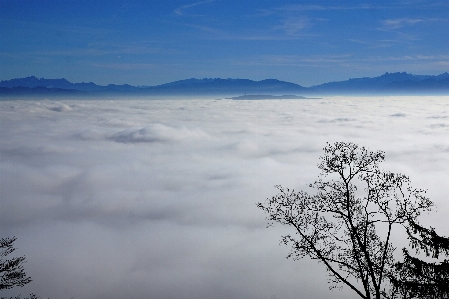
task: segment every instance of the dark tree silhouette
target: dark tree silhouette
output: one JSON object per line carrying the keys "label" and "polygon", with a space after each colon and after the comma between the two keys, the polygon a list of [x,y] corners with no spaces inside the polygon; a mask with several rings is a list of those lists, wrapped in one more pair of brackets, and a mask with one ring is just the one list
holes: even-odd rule
{"label": "dark tree silhouette", "polygon": [[[449,298],[449,260],[445,259],[442,261],[430,262],[411,256],[408,250],[403,248],[404,261],[396,264],[397,273],[393,273],[392,280],[393,284],[398,288],[403,298],[409,298],[436,299]],[[407,232],[411,247],[416,250],[416,253],[424,252],[426,257],[431,257],[437,260],[442,254],[449,257],[449,238],[438,235],[433,228],[428,229],[420,225],[413,220],[410,220]]]}
{"label": "dark tree silhouette", "polygon": [[23,267],[23,263],[26,262],[24,256],[20,257],[14,257],[10,259],[6,259],[5,257],[17,249],[12,246],[17,237],[11,238],[1,238],[0,241],[0,290],[5,289],[9,289],[15,286],[23,286],[28,283],[32,281],[30,277],[27,276]]}
{"label": "dark tree silhouette", "polygon": [[278,186],[279,194],[267,199],[266,204],[258,203],[258,207],[265,211],[268,215],[269,226],[276,222],[292,227],[295,234],[282,236],[282,242],[287,245],[291,245],[291,253],[287,256],[296,259],[308,257],[324,264],[330,276],[331,288],[347,285],[363,299],[398,298],[398,295],[392,287],[389,278],[390,272],[394,270],[392,231],[394,227],[402,227],[410,219],[414,220],[423,211],[430,210],[432,203],[425,195],[425,190],[411,188],[408,176],[381,170],[378,164],[384,160],[385,154],[381,151],[372,152],[353,143],[338,142],[326,145],[318,167],[322,171],[317,181],[308,186],[317,190],[313,196],[304,191],[297,192]]}

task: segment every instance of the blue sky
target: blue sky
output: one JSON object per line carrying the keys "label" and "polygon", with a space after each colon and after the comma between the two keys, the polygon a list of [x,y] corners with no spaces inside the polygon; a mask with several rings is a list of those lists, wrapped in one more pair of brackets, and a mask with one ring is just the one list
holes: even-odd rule
{"label": "blue sky", "polygon": [[387,72],[405,71],[416,74],[439,74],[449,70],[449,1],[400,0],[396,1],[227,1],[223,0],[183,1],[22,1],[0,0],[0,80],[29,76],[52,78],[65,78],[73,82],[86,82],[143,85],[155,85],[181,79],[206,77],[262,79],[275,78],[307,86],[355,77],[377,76]]}

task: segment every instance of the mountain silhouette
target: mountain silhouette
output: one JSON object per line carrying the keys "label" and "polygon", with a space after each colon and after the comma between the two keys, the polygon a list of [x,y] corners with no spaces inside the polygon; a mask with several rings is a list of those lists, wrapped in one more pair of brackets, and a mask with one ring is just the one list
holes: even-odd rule
{"label": "mountain silhouette", "polygon": [[449,75],[447,72],[436,76],[426,75],[417,75],[409,74],[404,72],[390,73],[388,72],[380,76],[372,78],[367,77],[350,79],[345,81],[331,82],[311,87],[315,92],[323,94],[346,94],[361,93],[388,94],[418,92],[434,92],[438,93],[442,92],[447,93],[449,92]]}
{"label": "mountain silhouette", "polygon": [[438,75],[415,75],[404,72],[388,73],[375,77],[355,78],[343,81],[330,82],[310,87],[304,87],[300,85],[275,79],[267,79],[259,81],[255,81],[248,79],[234,79],[210,78],[198,79],[194,78],[176,81],[154,86],[134,86],[126,84],[120,85],[111,84],[104,86],[93,83],[72,83],[65,79],[46,79],[33,76],[0,81],[0,95],[66,94],[73,95],[94,94],[101,95],[118,94],[153,95],[214,95],[235,96],[245,94],[273,94],[277,95],[286,94],[319,95],[348,95],[357,94],[361,95],[416,94],[449,94],[449,76],[448,72]]}

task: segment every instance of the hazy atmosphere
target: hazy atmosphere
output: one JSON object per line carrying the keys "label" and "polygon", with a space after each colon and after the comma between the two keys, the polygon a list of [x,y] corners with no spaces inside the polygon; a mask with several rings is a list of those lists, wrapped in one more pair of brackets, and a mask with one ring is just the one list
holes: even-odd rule
{"label": "hazy atmosphere", "polygon": [[[449,72],[449,0],[338,1],[288,1],[180,0],[126,1],[0,0],[0,238],[15,237],[13,256],[26,256],[25,271],[33,280],[24,286],[4,290],[0,283],[0,297],[30,296],[31,292],[43,299],[238,299],[355,299],[359,296],[348,287],[330,291],[325,266],[307,258],[297,261],[286,259],[290,248],[279,244],[282,235],[294,232],[280,225],[267,228],[266,214],[256,205],[279,193],[275,185],[310,191],[308,185],[317,179],[319,159],[327,142],[350,142],[387,153],[381,168],[410,176],[412,187],[428,190],[427,195],[435,204],[435,208],[418,219],[423,226],[435,228],[438,235],[449,236]],[[402,259],[401,249],[408,244],[403,230],[392,234],[395,259]],[[371,251],[386,258],[378,258],[382,267],[365,267],[385,279],[381,271],[390,249],[381,245]],[[365,244],[378,242],[363,228]],[[362,252],[354,246],[353,257]]]}

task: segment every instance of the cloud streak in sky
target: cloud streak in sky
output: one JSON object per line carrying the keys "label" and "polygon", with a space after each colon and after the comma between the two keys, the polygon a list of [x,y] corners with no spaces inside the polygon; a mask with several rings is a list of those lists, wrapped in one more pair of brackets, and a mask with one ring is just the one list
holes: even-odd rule
{"label": "cloud streak in sky", "polygon": [[273,28],[282,30],[289,36],[296,36],[302,32],[303,30],[309,26],[309,22],[308,20],[304,18],[295,19],[289,18],[291,19],[287,19],[283,20],[282,25],[280,25]]}
{"label": "cloud streak in sky", "polygon": [[146,69],[153,69],[154,65],[153,64],[145,63],[94,63],[91,65],[95,66],[93,67],[110,69],[121,70],[127,70]]}
{"label": "cloud streak in sky", "polygon": [[324,67],[329,66],[329,64],[344,64],[351,63],[355,64],[360,63],[387,61],[405,61],[418,63],[421,61],[436,62],[449,59],[447,55],[414,55],[392,56],[354,57],[355,55],[347,53],[349,54],[333,55],[324,55],[306,56],[308,57],[297,55],[269,55],[258,57],[254,57],[243,62],[248,64],[257,63],[271,65],[305,65],[309,63],[317,66],[321,65]]}
{"label": "cloud streak in sky", "polygon": [[412,26],[416,24],[422,23],[425,21],[422,19],[400,18],[401,19],[391,19],[385,20],[381,22],[384,27],[382,27],[386,30],[393,30],[408,26]]}
{"label": "cloud streak in sky", "polygon": [[289,10],[298,11],[318,11],[339,10],[369,10],[387,8],[391,8],[391,6],[373,5],[365,4],[361,4],[363,5],[336,5],[338,6],[330,5],[293,5],[287,6],[283,9]]}
{"label": "cloud streak in sky", "polygon": [[181,16],[186,14],[185,11],[193,7],[204,4],[216,1],[214,0],[208,0],[206,1],[202,1],[189,4],[185,5],[183,5],[175,9],[174,13]]}

